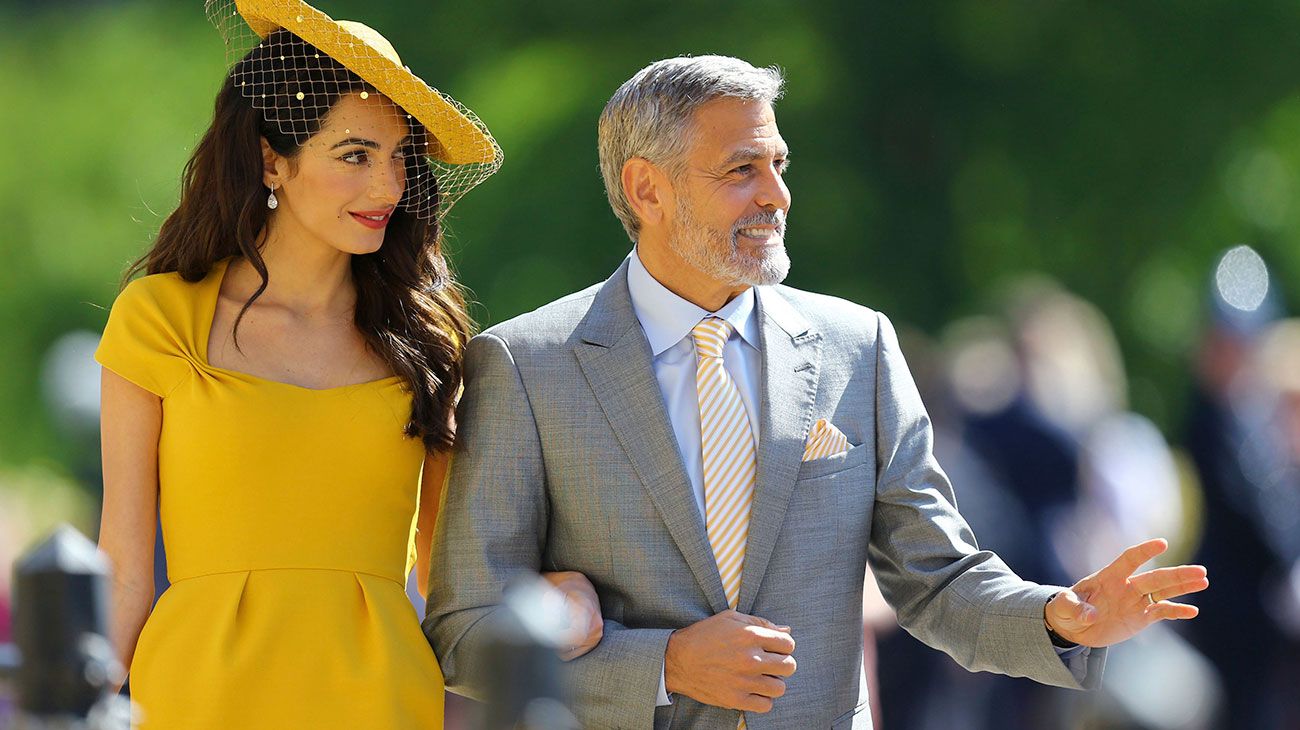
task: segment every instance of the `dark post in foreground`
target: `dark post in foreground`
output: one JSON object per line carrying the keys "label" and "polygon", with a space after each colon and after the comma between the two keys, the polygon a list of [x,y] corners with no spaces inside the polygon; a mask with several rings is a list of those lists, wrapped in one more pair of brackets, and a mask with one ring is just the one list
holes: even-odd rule
{"label": "dark post in foreground", "polygon": [[486,659],[490,674],[494,679],[483,717],[483,730],[575,730],[581,726],[567,706],[564,667],[557,654],[565,622],[562,596],[533,579],[523,579],[512,583],[505,591],[501,613],[503,618],[496,626]]}
{"label": "dark post in foreground", "polygon": [[117,718],[111,689],[122,673],[107,635],[108,619],[108,563],[96,546],[74,528],[64,524],[16,561],[13,586],[15,647],[9,648],[10,671],[18,691],[18,727],[74,727],[101,728],[118,727],[126,718]]}

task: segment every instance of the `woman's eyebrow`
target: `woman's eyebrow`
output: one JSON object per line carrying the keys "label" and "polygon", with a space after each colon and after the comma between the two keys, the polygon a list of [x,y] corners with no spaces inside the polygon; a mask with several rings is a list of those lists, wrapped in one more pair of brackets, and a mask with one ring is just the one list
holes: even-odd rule
{"label": "woman's eyebrow", "polygon": [[[332,150],[346,146],[356,145],[364,147],[368,149],[380,149],[381,145],[377,142],[364,138],[350,137],[337,143],[329,149]],[[414,134],[408,134],[398,141],[395,147],[401,147],[413,141],[414,139]]]}
{"label": "woman's eyebrow", "polygon": [[372,140],[362,138],[350,137],[331,146],[330,151],[341,147],[355,145],[361,146],[370,149],[380,149],[380,144]]}

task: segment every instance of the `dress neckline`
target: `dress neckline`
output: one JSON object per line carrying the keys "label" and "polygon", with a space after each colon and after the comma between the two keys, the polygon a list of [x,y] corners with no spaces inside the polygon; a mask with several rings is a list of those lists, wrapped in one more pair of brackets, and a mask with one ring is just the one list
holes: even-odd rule
{"label": "dress neckline", "polygon": [[326,393],[400,382],[402,378],[396,374],[373,380],[324,388],[314,388],[266,378],[241,371],[215,366],[210,362],[208,348],[221,288],[230,264],[234,257],[232,255],[216,263],[203,282],[208,288],[201,298],[203,308],[199,313],[199,330],[196,345],[199,362],[205,369],[238,378],[289,389],[314,393]]}

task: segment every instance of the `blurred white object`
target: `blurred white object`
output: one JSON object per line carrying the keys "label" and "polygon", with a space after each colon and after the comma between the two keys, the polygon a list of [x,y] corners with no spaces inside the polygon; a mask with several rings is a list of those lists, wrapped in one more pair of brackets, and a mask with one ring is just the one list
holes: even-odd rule
{"label": "blurred white object", "polygon": [[1164,438],[1153,423],[1138,414],[1121,412],[1102,419],[1087,436],[1081,456],[1081,492],[1079,504],[1053,540],[1063,563],[1076,575],[1087,575],[1106,563],[1128,546],[1153,537],[1164,537],[1175,547],[1185,538],[1185,509],[1176,462]]}
{"label": "blurred white object", "polygon": [[1249,246],[1241,245],[1228,250],[1219,261],[1215,274],[1215,285],[1218,295],[1228,304],[1244,312],[1254,312],[1264,302],[1269,290],[1269,278],[1267,266],[1261,256]]}
{"label": "blurred white object", "polygon": [[1223,690],[1212,665],[1165,624],[1156,624],[1124,643],[1111,647],[1107,656],[1105,691],[1112,706],[1108,714],[1117,714],[1121,725],[1130,724],[1150,730],[1205,730],[1216,727],[1218,712],[1223,703]]}
{"label": "blurred white object", "polygon": [[77,429],[98,429],[100,390],[100,366],[92,359],[99,342],[99,335],[88,331],[79,330],[66,333],[55,341],[46,353],[42,369],[42,384],[45,401],[51,412],[63,427]]}
{"label": "blurred white object", "polygon": [[1300,561],[1296,561],[1286,578],[1278,587],[1275,594],[1273,604],[1275,608],[1275,615],[1279,623],[1293,638],[1300,639]]}

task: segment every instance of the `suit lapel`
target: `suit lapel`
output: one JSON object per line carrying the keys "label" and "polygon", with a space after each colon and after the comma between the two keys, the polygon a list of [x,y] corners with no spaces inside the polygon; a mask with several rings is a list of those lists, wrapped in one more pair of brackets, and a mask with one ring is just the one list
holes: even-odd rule
{"label": "suit lapel", "polygon": [[812,425],[821,350],[821,336],[773,287],[756,287],[762,357],[758,460],[754,502],[751,513],[738,609],[743,614],[751,611],[776,542],[801,463],[805,439]]}
{"label": "suit lapel", "polygon": [[725,594],[703,524],[653,370],[650,347],[636,319],[627,286],[627,261],[600,289],[577,332],[579,339],[574,352],[595,396],[619,442],[650,495],[652,501],[715,613],[727,609]]}

